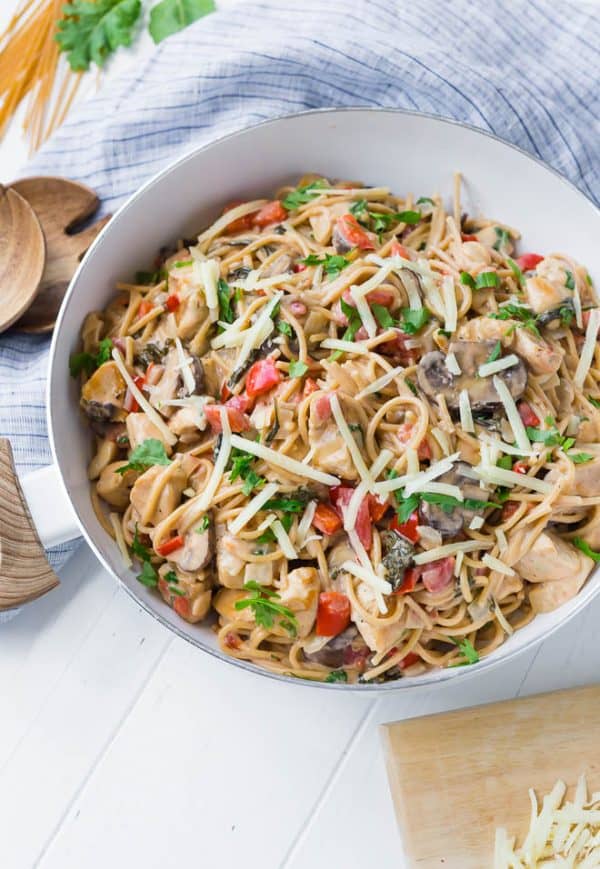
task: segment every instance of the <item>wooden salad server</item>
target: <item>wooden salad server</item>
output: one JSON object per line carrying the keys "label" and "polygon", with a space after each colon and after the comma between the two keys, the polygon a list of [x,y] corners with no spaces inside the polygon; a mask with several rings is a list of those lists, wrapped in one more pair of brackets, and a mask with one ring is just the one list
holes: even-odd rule
{"label": "wooden salad server", "polygon": [[27,201],[37,216],[46,241],[46,261],[37,294],[29,308],[14,326],[20,331],[39,334],[53,330],[59,308],[69,283],[87,249],[110,219],[109,214],[90,226],[78,230],[98,209],[100,201],[95,191],[83,184],[63,178],[47,176],[26,178],[13,182],[8,188]]}
{"label": "wooden salad server", "polygon": [[4,330],[17,321],[31,305],[38,291],[43,273],[46,259],[44,235],[39,220],[30,204],[15,190],[7,189],[0,184],[0,299],[0,331]]}

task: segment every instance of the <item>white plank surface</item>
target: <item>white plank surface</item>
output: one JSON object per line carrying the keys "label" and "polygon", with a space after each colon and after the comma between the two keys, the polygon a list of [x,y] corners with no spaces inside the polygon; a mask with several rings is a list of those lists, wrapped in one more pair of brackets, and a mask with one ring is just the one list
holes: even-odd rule
{"label": "white plank surface", "polygon": [[[377,729],[380,722],[598,680],[600,653],[596,626],[600,621],[600,601],[536,649],[487,676],[378,699],[355,696],[334,696],[314,688],[281,685],[229,668],[173,637],[131,602],[83,546],[62,573],[62,586],[0,629],[0,863],[1,869],[98,869],[130,867],[149,869],[188,865],[224,869],[319,869],[325,867],[400,869],[403,864]],[[16,125],[0,145],[1,180],[10,181],[27,157],[26,145]],[[133,61],[123,51],[104,81]],[[12,0],[0,2],[0,26],[17,4]],[[91,82],[83,97],[95,90]]]}

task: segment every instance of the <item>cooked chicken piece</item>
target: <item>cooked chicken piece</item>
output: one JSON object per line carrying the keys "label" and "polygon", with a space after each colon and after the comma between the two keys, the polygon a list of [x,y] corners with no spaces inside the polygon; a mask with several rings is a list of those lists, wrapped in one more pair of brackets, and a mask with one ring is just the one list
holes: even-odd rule
{"label": "cooked chicken piece", "polygon": [[[311,464],[320,470],[334,474],[346,480],[356,480],[358,476],[347,446],[334,420],[325,406],[327,398],[323,397],[312,402],[309,417],[309,441],[314,451]],[[352,421],[346,413],[346,418],[350,425]]]}
{"label": "cooked chicken piece", "polygon": [[183,299],[178,308],[176,314],[178,335],[183,340],[190,339],[195,336],[199,329],[205,322],[208,316],[208,308],[204,303],[197,293],[192,292]]}
{"label": "cooked chicken piece", "polygon": [[326,376],[327,387],[331,389],[339,388],[344,392],[350,395],[354,395],[366,386],[372,378],[367,371],[367,364],[358,357],[340,364],[336,362],[328,362],[324,361],[322,364],[327,373]]}
{"label": "cooked chicken piece", "polygon": [[98,347],[104,327],[104,323],[99,312],[92,312],[85,317],[81,332],[84,352],[95,353],[98,349]]}
{"label": "cooked chicken piece", "polygon": [[543,277],[535,276],[526,279],[526,294],[529,305],[536,314],[541,314],[560,307],[566,300],[571,301],[574,292],[565,286],[564,279],[561,284],[557,281],[551,281]]}
{"label": "cooked chicken piece", "polygon": [[206,392],[220,400],[221,392],[223,385],[227,380],[235,363],[236,359],[235,348],[231,350],[221,349],[217,351],[211,351],[202,358],[205,378],[205,388]]}
{"label": "cooked chicken piece", "polygon": [[317,244],[327,245],[331,236],[332,226],[332,222],[327,210],[323,208],[311,216],[309,220],[314,238]]}
{"label": "cooked chicken piece", "polygon": [[278,567],[280,562],[277,560],[258,563],[247,563],[244,569],[244,584],[251,581],[267,586],[272,584],[274,577],[274,567]]}
{"label": "cooked chicken piece", "polygon": [[129,413],[126,420],[127,434],[129,438],[130,448],[132,450],[148,439],[156,439],[163,443],[167,455],[171,454],[172,450],[170,445],[166,443],[163,433],[155,426],[144,412],[138,412],[134,413]]}
{"label": "cooked chicken piece", "polygon": [[593,560],[551,531],[545,531],[537,539],[528,553],[513,566],[521,577],[532,583],[540,583],[536,588],[530,590],[530,598],[533,609],[537,612],[549,612],[575,596],[584,583],[594,566]]}
{"label": "cooked chicken piece", "polygon": [[553,373],[559,369],[562,358],[562,353],[553,349],[543,338],[537,336],[515,320],[499,320],[484,316],[473,318],[462,325],[458,332],[458,336],[461,341],[475,342],[494,341],[500,340],[504,348],[510,348],[525,360],[533,373],[538,374]]}
{"label": "cooked chicken piece", "polygon": [[[363,639],[371,651],[380,652],[387,650],[400,641],[405,629],[404,620],[391,624],[378,626],[372,624],[362,617],[356,608],[352,606],[351,617]],[[356,586],[356,595],[362,606],[375,616],[379,613],[372,588],[365,583],[359,581]],[[352,581],[346,573],[345,578],[347,583]]]}
{"label": "cooked chicken piece", "polygon": [[107,465],[115,461],[118,455],[119,451],[117,444],[113,440],[107,439],[102,439],[98,438],[97,441],[95,454],[88,466],[88,479],[93,480],[98,478]]}
{"label": "cooked chicken piece", "polygon": [[182,384],[182,380],[179,368],[179,358],[176,349],[171,349],[165,357],[163,361],[164,369],[162,376],[157,384],[150,389],[150,403],[165,415],[169,416],[174,412],[174,408],[167,406],[162,407],[163,403],[177,398],[177,394]]}
{"label": "cooked chicken piece", "polygon": [[[162,488],[156,504],[148,519],[147,524],[156,525],[176,509],[179,505],[182,493],[186,486],[186,474],[179,464],[176,468],[172,468],[166,482]],[[155,465],[151,467],[138,478],[131,491],[130,499],[135,511],[139,517],[144,516],[148,503],[150,492],[157,478],[168,469],[164,466]]]}
{"label": "cooked chicken piece", "polygon": [[300,567],[291,571],[283,582],[278,591],[281,599],[277,602],[287,607],[293,612],[297,620],[297,635],[303,638],[310,633],[316,618],[320,588],[319,572],[313,567]]}
{"label": "cooked chicken piece", "polygon": [[115,362],[111,360],[102,364],[92,375],[82,388],[81,399],[81,405],[84,411],[92,420],[105,421],[118,421],[125,418],[123,406],[127,388]]}
{"label": "cooked chicken piece", "polygon": [[200,431],[206,429],[206,420],[200,416],[197,409],[191,406],[186,406],[177,409],[174,414],[170,418],[168,424],[171,431],[176,435],[182,443],[191,443],[200,437]]}
{"label": "cooked chicken piece", "polygon": [[[480,242],[488,247],[494,248],[499,242],[502,237],[500,227],[494,226],[488,226],[475,233],[476,237]],[[514,249],[514,246],[509,237],[502,245],[501,250],[504,253],[511,256]]]}
{"label": "cooked chicken piece", "polygon": [[[596,456],[591,461],[574,465],[574,475],[573,484],[563,489],[563,494],[570,495],[578,495],[584,497],[592,497],[600,495],[600,450],[596,447],[585,444],[585,451]],[[551,483],[556,483],[562,476],[558,470],[553,468],[544,478]],[[576,451],[578,447],[583,447],[583,444],[576,444],[573,448]]]}
{"label": "cooked chicken piece", "polygon": [[491,318],[487,316],[479,316],[466,321],[459,328],[457,335],[459,340],[469,342],[494,341],[501,340],[504,347],[509,347],[512,343],[512,336],[517,325],[517,321],[513,320],[504,321]]}
{"label": "cooked chicken piece", "polygon": [[[311,335],[327,333],[328,329],[329,319],[326,314],[319,310],[314,310],[309,307],[309,312],[304,324],[304,331],[308,341]],[[312,345],[309,340],[309,349]],[[316,300],[314,304],[319,304]]]}
{"label": "cooked chicken piece", "polygon": [[193,574],[205,567],[211,560],[214,550],[214,539],[211,525],[203,531],[198,531],[197,525],[184,535],[184,545],[167,556],[169,561],[179,566],[182,570]]}
{"label": "cooked chicken piece", "polygon": [[251,556],[256,548],[256,544],[250,541],[244,541],[228,533],[225,525],[217,524],[216,529],[216,559],[218,580],[221,585],[231,589],[241,589],[246,581],[244,574],[246,567],[249,563],[245,556]]}
{"label": "cooked chicken piece", "polygon": [[460,258],[465,269],[470,270],[489,266],[491,263],[491,256],[487,247],[483,243],[472,241],[468,241],[461,244],[462,251],[457,254]]}
{"label": "cooked chicken piece", "polygon": [[133,470],[129,470],[122,474],[117,473],[117,470],[128,463],[121,460],[107,465],[101,472],[97,485],[97,491],[99,496],[108,503],[116,507],[121,510],[125,510],[129,506],[131,489],[137,479],[138,473]]}
{"label": "cooked chicken piece", "polygon": [[241,589],[227,588],[223,588],[218,591],[213,600],[213,607],[219,614],[224,622],[233,621],[238,621],[250,625],[255,624],[255,618],[252,609],[248,607],[238,610],[235,609],[235,603],[247,597],[249,592]]}
{"label": "cooked chicken piece", "polygon": [[174,569],[178,579],[177,583],[169,582],[166,578],[166,574],[173,571],[173,567],[168,561],[159,570],[159,589],[164,599],[182,618],[191,623],[195,623],[203,619],[210,611],[211,599],[212,595],[210,578],[205,570],[193,575],[187,574],[178,568]]}

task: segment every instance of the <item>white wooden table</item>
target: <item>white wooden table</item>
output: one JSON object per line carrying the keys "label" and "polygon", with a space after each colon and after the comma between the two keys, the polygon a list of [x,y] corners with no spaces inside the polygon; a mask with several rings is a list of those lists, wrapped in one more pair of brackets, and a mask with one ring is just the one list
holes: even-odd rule
{"label": "white wooden table", "polygon": [[[23,610],[18,618],[0,628],[0,868],[5,869],[122,869],[167,869],[178,866],[261,869],[338,869],[398,869],[404,865],[390,799],[378,731],[380,722],[594,681],[600,672],[600,600],[538,648],[487,676],[383,698],[336,695],[311,687],[281,685],[222,664],[176,638],[137,607],[83,546],[61,573],[61,588]],[[9,181],[27,155],[19,131],[12,131],[0,146],[1,180]],[[1,3],[0,20],[11,10]]]}

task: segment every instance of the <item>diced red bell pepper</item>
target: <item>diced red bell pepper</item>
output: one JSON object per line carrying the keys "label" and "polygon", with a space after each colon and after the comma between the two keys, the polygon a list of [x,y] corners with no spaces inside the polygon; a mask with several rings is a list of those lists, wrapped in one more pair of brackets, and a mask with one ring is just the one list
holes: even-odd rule
{"label": "diced red bell pepper", "polygon": [[371,494],[369,497],[369,511],[371,519],[376,522],[383,518],[390,506],[389,502],[386,500],[381,500],[377,497]]}
{"label": "diced red bell pepper", "polygon": [[177,309],[180,304],[180,298],[175,292],[167,297],[165,304],[166,307],[169,312],[173,312]]}
{"label": "diced red bell pepper", "polygon": [[529,271],[535,269],[540,262],[544,259],[544,257],[534,253],[525,253],[516,259],[516,263],[522,271]]}
{"label": "diced red bell pepper", "polygon": [[350,248],[356,247],[362,250],[374,250],[375,246],[371,238],[365,230],[360,225],[354,216],[348,213],[341,216],[337,219],[336,224],[337,229]]}
{"label": "diced red bell pepper", "polygon": [[[124,401],[124,408],[126,412],[135,413],[139,411],[139,404],[131,392],[128,387]],[[146,375],[140,375],[133,378],[133,381],[136,387],[141,391],[146,383]]]}
{"label": "diced red bell pepper", "polygon": [[521,461],[517,461],[513,466],[512,470],[519,474],[526,475],[529,469],[527,464]]}
{"label": "diced red bell pepper", "polygon": [[402,669],[407,668],[417,663],[422,659],[414,652],[410,652],[399,662],[398,666]]}
{"label": "diced red bell pepper", "polygon": [[314,409],[319,421],[323,422],[330,418],[332,413],[330,400],[332,396],[328,393],[324,393],[315,399]]}
{"label": "diced red bell pepper", "polygon": [[222,429],[220,413],[220,408],[225,408],[230,427],[233,432],[238,433],[250,429],[250,421],[246,414],[233,406],[215,404],[205,406],[204,411],[207,420],[215,433],[221,433]]}
{"label": "diced red bell pepper", "polygon": [[307,269],[307,265],[303,263],[299,262],[298,262],[293,265],[293,271],[294,273],[298,273],[303,271]]}
{"label": "diced red bell pepper", "polygon": [[422,567],[421,578],[425,587],[429,592],[434,593],[444,590],[451,584],[454,570],[455,560],[453,556],[449,556],[427,564]]}
{"label": "diced red bell pepper", "polygon": [[316,627],[316,634],[319,636],[336,636],[346,629],[350,621],[351,613],[350,601],[346,595],[338,592],[322,592],[319,596]]}
{"label": "diced red bell pepper", "polygon": [[225,403],[228,408],[232,408],[245,414],[250,408],[252,402],[246,394],[242,393],[241,394],[232,396]]}
{"label": "diced red bell pepper", "polygon": [[463,233],[461,236],[462,241],[465,242],[478,241],[478,239],[476,235],[472,234],[468,234]]}
{"label": "diced red bell pepper", "polygon": [[410,567],[405,570],[403,580],[400,586],[395,591],[396,594],[404,594],[412,592],[415,588],[420,576],[420,567]]}
{"label": "diced red bell pepper", "polygon": [[185,620],[189,620],[191,613],[191,602],[187,597],[183,596],[175,596],[173,603],[173,608],[177,614]]}
{"label": "diced red bell pepper", "polygon": [[[369,497],[365,496],[361,502],[356,519],[355,529],[358,537],[366,550],[369,551],[372,544],[372,522],[369,507]],[[330,499],[333,506],[341,519],[343,520],[344,516],[344,511],[348,506],[352,497],[354,492],[354,487],[340,485],[330,488]]]}
{"label": "diced red bell pepper", "polygon": [[518,411],[522,421],[525,426],[535,427],[540,424],[540,420],[528,403],[524,401],[520,401],[517,406]]}
{"label": "diced red bell pepper", "polygon": [[398,242],[394,241],[391,246],[390,252],[392,256],[399,256],[405,259],[411,259],[410,252],[405,246]]}
{"label": "diced red bell pepper", "polygon": [[420,535],[418,531],[419,519],[418,511],[416,509],[410,516],[408,520],[404,523],[399,523],[397,515],[394,516],[390,525],[390,529],[401,535],[413,543],[417,543],[420,538]]}
{"label": "diced red bell pepper", "polygon": [[184,540],[183,536],[178,534],[166,541],[157,548],[158,555],[165,557],[184,546]]}
{"label": "diced red bell pepper", "polygon": [[312,522],[315,528],[325,534],[332,535],[342,528],[342,520],[334,508],[326,503],[321,502],[316,507]]}
{"label": "diced red bell pepper", "polygon": [[149,300],[142,300],[137,310],[137,317],[141,318],[147,315],[149,312],[153,310],[154,306]]}
{"label": "diced red bell pepper", "polygon": [[501,516],[501,520],[503,523],[507,521],[512,517],[519,507],[520,503],[516,501],[509,500],[503,505]]}
{"label": "diced red bell pepper", "polygon": [[[230,234],[241,232],[252,228],[252,221],[257,212],[253,212],[236,219],[227,225],[227,230]],[[223,214],[244,203],[244,200],[235,200],[224,207]]]}
{"label": "diced red bell pepper", "polygon": [[314,392],[319,390],[319,386],[314,379],[310,377],[306,377],[304,382],[303,393],[302,391],[303,399],[310,395]]}
{"label": "diced red bell pepper", "polygon": [[376,304],[390,309],[394,304],[396,298],[393,291],[379,288],[367,293],[366,298],[369,305]]}
{"label": "diced red bell pepper", "polygon": [[280,383],[282,379],[282,375],[272,358],[259,360],[252,365],[247,374],[245,384],[248,397],[253,399],[257,396],[265,394]]}
{"label": "diced red bell pepper", "polygon": [[253,215],[252,222],[254,226],[261,227],[265,227],[274,223],[279,223],[287,218],[288,214],[279,199],[266,204],[257,212]]}
{"label": "diced red bell pepper", "polygon": [[232,396],[232,394],[228,387],[226,382],[224,382],[221,389],[221,401],[224,402]]}

